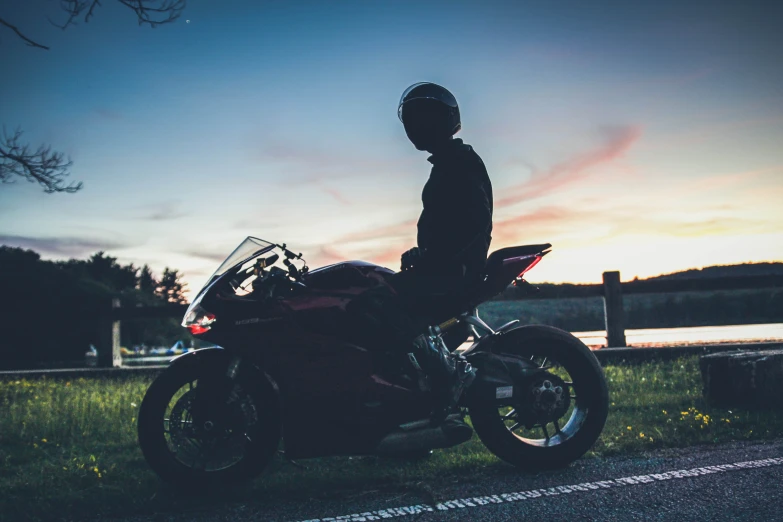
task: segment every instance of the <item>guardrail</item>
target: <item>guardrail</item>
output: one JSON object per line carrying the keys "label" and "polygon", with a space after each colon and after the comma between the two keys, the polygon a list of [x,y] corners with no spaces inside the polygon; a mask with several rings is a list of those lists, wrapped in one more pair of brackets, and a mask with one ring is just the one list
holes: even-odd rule
{"label": "guardrail", "polygon": [[[623,307],[623,294],[659,293],[775,288],[783,286],[783,276],[747,276],[695,279],[671,280],[656,280],[621,282],[619,271],[603,272],[603,284],[567,285],[548,288],[514,297],[514,299],[551,299],[603,296],[604,303],[606,336],[608,349],[626,347]],[[150,318],[174,318],[183,316],[188,306],[187,304],[171,304],[162,306],[121,308],[119,299],[113,299],[111,309],[107,311],[105,316],[97,319],[105,322],[105,328],[101,328],[102,337],[99,341],[97,366],[104,368],[119,367],[123,365],[120,350],[120,325],[123,320]]]}
{"label": "guardrail", "polygon": [[[759,351],[783,348],[783,342],[761,342],[753,343],[675,346],[659,348],[604,348],[593,351],[601,364],[630,365],[654,361],[667,361],[686,356],[702,355],[721,352],[744,351]],[[160,364],[145,366],[129,366],[102,368],[71,368],[16,370],[0,371],[0,379],[31,379],[44,377],[49,378],[74,378],[78,377],[93,378],[125,378],[141,376],[154,376],[167,367],[172,357],[161,357]]]}

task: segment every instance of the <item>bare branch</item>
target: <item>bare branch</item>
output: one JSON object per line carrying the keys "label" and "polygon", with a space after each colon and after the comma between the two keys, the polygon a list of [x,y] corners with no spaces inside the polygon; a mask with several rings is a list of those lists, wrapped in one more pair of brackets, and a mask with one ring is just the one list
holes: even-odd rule
{"label": "bare branch", "polygon": [[[0,146],[0,183],[13,183],[16,176],[41,184],[47,193],[60,192],[76,192],[82,188],[82,182],[64,185],[64,178],[68,176],[72,161],[65,159],[62,153],[51,150],[50,146],[41,145],[35,152],[31,151],[28,145],[19,143],[23,132],[19,129],[9,137],[4,128]],[[179,18],[186,6],[186,0],[117,0],[122,4],[135,12],[140,25],[147,24],[154,28],[159,25],[172,22]],[[55,24],[50,18],[49,22],[63,30],[72,25],[83,15],[84,22],[88,23],[94,14],[96,7],[102,6],[101,0],[60,0],[60,8],[67,14],[67,18],[62,25]],[[4,19],[0,18],[0,24],[10,29],[28,45],[48,50],[50,48],[32,40]]]}
{"label": "bare branch", "polygon": [[20,32],[17,28],[6,21],[0,17],[0,24],[10,29],[15,32],[17,36],[27,43],[28,46],[40,48],[47,50],[50,48],[34,41],[30,39]]}
{"label": "bare branch", "polygon": [[55,26],[64,30],[71,25],[77,25],[76,20],[86,9],[87,11],[83,21],[88,22],[93,15],[95,7],[101,5],[99,0],[60,0],[60,6],[62,10],[68,14],[68,19],[61,25],[59,25],[50,20],[49,21]]}
{"label": "bare branch", "polygon": [[94,9],[97,5],[101,5],[99,0],[93,0],[93,1],[86,15],[85,16],[85,23],[89,22],[90,19],[93,15]]}
{"label": "bare branch", "polygon": [[16,130],[13,135],[9,136],[4,127],[2,140],[0,140],[0,183],[11,183],[15,181],[12,177],[17,176],[24,178],[31,182],[36,182],[44,187],[44,191],[48,193],[61,192],[74,193],[82,188],[81,182],[64,186],[64,178],[69,175],[68,169],[73,165],[69,158],[66,162],[61,152],[53,152],[50,146],[41,146],[33,153],[27,144],[20,144],[22,133],[21,129]]}
{"label": "bare branch", "polygon": [[[180,16],[186,5],[186,0],[117,0],[122,4],[131,9],[135,12],[140,25],[147,24],[153,27],[163,24],[172,22]],[[71,25],[76,25],[76,20],[84,13],[83,22],[88,23],[93,16],[96,7],[102,5],[100,0],[61,0],[60,5],[62,10],[68,14],[68,18],[62,26],[49,21],[59,28],[64,29]]]}
{"label": "bare branch", "polygon": [[140,25],[147,23],[152,27],[163,24],[172,22],[179,18],[186,5],[186,0],[118,0],[124,5],[132,9],[136,13]]}

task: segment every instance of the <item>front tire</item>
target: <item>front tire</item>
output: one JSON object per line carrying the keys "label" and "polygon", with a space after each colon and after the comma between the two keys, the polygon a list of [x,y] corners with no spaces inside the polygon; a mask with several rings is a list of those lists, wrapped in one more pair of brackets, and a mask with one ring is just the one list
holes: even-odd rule
{"label": "front tire", "polygon": [[[198,486],[227,484],[252,479],[263,470],[277,451],[281,430],[281,415],[277,390],[273,382],[263,373],[240,371],[225,405],[233,421],[215,427],[213,433],[207,433],[203,428],[195,426],[192,413],[199,381],[223,368],[219,361],[206,357],[184,364],[174,363],[155,379],[147,391],[141,405],[138,423],[138,440],[146,461],[159,477],[168,482]],[[216,465],[218,453],[227,456],[224,462]],[[194,456],[209,452],[210,458]]]}
{"label": "front tire", "polygon": [[[568,397],[570,406],[563,416],[562,432],[559,422],[530,429],[513,418],[514,409],[500,410],[497,404],[487,401],[472,404],[469,409],[474,429],[487,448],[501,459],[519,468],[535,470],[564,467],[584,455],[598,439],[604,427],[608,413],[608,389],[602,368],[594,355],[580,340],[569,333],[552,327],[535,325],[517,328],[503,334],[491,350],[493,354],[507,354],[532,360],[548,362],[555,361],[562,366],[561,374],[567,376],[557,382],[571,385],[562,385],[574,398]],[[546,439],[534,439],[528,434],[532,430],[545,435]],[[553,434],[553,425],[558,429]]]}

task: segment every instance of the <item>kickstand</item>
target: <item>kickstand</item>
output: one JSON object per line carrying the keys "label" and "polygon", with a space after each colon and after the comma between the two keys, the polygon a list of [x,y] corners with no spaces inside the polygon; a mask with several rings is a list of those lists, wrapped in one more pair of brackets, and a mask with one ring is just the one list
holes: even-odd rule
{"label": "kickstand", "polygon": [[278,450],[278,453],[282,456],[285,461],[300,469],[307,471],[308,469],[307,467],[287,457],[286,458],[285,451],[283,450]]}

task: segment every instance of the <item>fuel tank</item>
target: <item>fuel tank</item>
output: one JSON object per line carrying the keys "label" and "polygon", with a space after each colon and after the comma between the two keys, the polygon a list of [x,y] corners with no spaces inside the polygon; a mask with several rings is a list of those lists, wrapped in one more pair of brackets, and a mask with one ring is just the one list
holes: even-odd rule
{"label": "fuel tank", "polygon": [[365,291],[381,286],[389,286],[389,279],[394,272],[384,267],[361,261],[349,261],[326,266],[313,270],[304,276],[303,281],[307,291],[284,300],[283,304],[297,326],[314,333],[333,336],[343,339],[357,340],[353,335],[356,325],[356,316],[347,309],[350,302]]}
{"label": "fuel tank", "polygon": [[357,295],[370,288],[380,285],[388,285],[388,279],[395,272],[387,268],[363,261],[348,261],[330,265],[313,270],[306,274],[303,281],[307,287],[317,293],[330,293],[339,292],[348,295]]}

